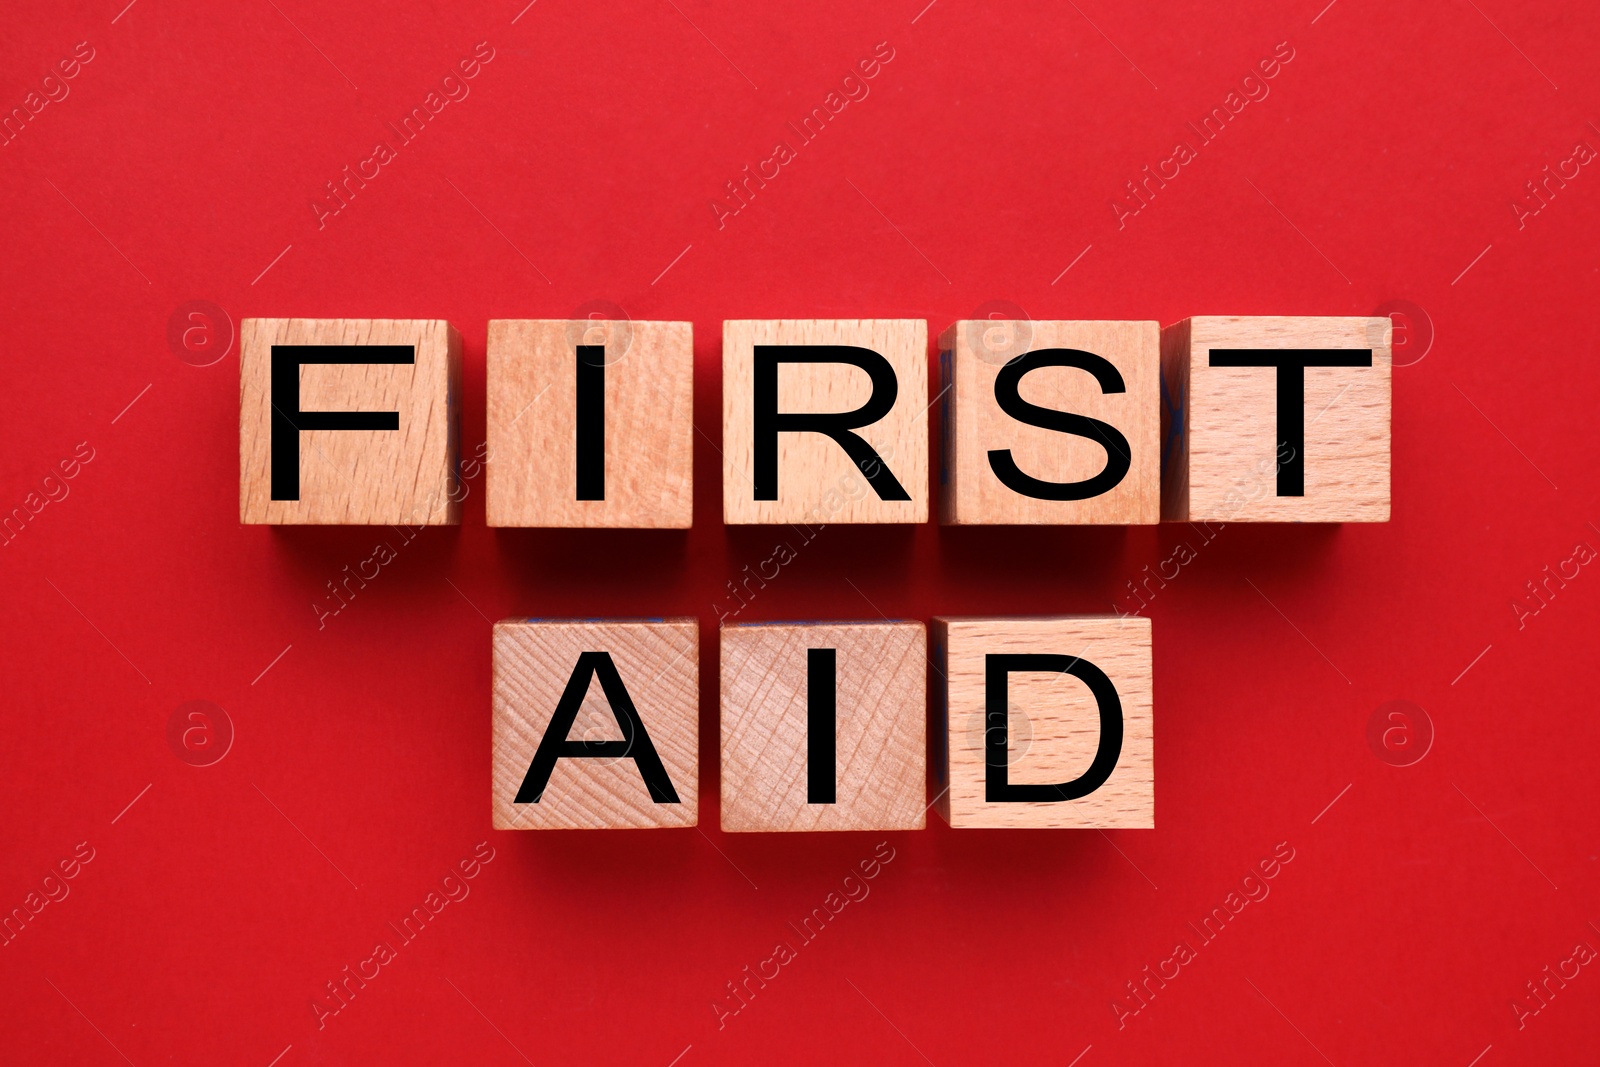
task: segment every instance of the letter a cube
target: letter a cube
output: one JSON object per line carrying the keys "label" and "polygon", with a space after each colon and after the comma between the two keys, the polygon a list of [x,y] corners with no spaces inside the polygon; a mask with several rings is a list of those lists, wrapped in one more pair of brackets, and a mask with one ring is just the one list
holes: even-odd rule
{"label": "letter a cube", "polygon": [[498,829],[580,829],[696,826],[698,811],[698,624],[691,618],[650,621],[619,621],[512,619],[496,624],[493,633],[493,740],[492,799],[493,825]]}

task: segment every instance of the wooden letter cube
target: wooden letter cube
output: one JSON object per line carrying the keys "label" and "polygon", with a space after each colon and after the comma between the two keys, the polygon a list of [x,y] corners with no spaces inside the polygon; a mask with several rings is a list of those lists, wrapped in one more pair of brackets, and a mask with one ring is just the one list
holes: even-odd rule
{"label": "wooden letter cube", "polygon": [[1242,522],[1385,522],[1390,516],[1392,322],[1386,318],[1336,317],[1194,317],[1164,329],[1162,339],[1164,473],[1162,514],[1165,521]]}
{"label": "wooden letter cube", "polygon": [[1154,524],[1160,520],[1160,328],[1155,321],[1090,321],[968,320],[954,323],[940,337],[942,431],[941,446],[941,522],[954,524]]}
{"label": "wooden letter cube", "polygon": [[487,357],[487,519],[489,526],[683,528],[691,526],[693,423],[693,359],[691,323],[596,320],[497,320],[489,322]]}
{"label": "wooden letter cube", "polygon": [[926,628],[921,622],[863,622],[859,623],[793,623],[724,625],[721,631],[721,826],[724,831],[889,830],[924,828],[926,815]]}
{"label": "wooden letter cube", "polygon": [[698,623],[693,618],[650,621],[504,620],[493,629],[493,713],[492,810],[495,829],[634,828],[695,826],[698,813]]}
{"label": "wooden letter cube", "polygon": [[1065,616],[1022,618],[934,618],[934,663],[944,673],[943,716],[935,716],[946,745],[936,779],[940,814],[954,827],[1069,828],[1154,828],[1151,621],[1138,616]]}
{"label": "wooden letter cube", "polygon": [[754,320],[723,323],[723,495],[726,524],[829,523],[922,523],[928,518],[927,426],[927,323],[921,320]]}
{"label": "wooden letter cube", "polygon": [[460,338],[450,323],[434,320],[246,319],[241,330],[240,522],[273,524],[420,525],[459,523],[461,495],[456,469],[457,430],[460,387]]}

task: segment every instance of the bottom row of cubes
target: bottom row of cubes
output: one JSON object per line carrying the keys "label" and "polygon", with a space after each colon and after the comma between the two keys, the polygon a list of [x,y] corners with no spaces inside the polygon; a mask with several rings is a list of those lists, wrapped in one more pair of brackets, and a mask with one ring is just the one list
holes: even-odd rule
{"label": "bottom row of cubes", "polygon": [[[724,624],[720,629],[720,825],[725,832],[922,829],[932,808],[955,828],[1153,828],[1152,638],[1149,619],[1129,616],[935,617],[930,628],[921,621],[824,621]],[[493,636],[493,820],[497,829],[688,828],[700,821],[700,627],[694,618],[615,620],[515,619],[496,624]]]}

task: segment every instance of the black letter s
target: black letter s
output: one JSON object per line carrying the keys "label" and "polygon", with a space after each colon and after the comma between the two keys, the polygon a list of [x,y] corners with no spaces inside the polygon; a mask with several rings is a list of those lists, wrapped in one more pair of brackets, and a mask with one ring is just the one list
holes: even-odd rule
{"label": "black letter s", "polygon": [[1004,413],[1024,424],[1096,440],[1107,452],[1106,466],[1096,475],[1083,481],[1062,483],[1038,479],[1020,471],[1008,449],[990,450],[987,457],[994,474],[1009,490],[1037,499],[1062,501],[1083,500],[1103,494],[1116,487],[1128,473],[1131,463],[1131,449],[1125,436],[1113,426],[1091,417],[1040,407],[1022,399],[1019,389],[1022,378],[1033,370],[1049,367],[1067,367],[1085,371],[1094,376],[1105,394],[1126,392],[1125,382],[1115,366],[1103,357],[1079,349],[1040,349],[1012,359],[1000,371],[994,385],[995,399]]}

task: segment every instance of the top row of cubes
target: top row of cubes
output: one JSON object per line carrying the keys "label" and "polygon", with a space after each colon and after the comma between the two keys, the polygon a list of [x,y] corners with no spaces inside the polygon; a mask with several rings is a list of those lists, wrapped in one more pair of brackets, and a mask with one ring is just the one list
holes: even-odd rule
{"label": "top row of cubes", "polygon": [[[954,323],[939,337],[938,391],[931,396],[926,322],[921,320],[754,320],[723,323],[722,438],[724,520],[731,524],[921,523],[930,517],[929,415],[939,409],[938,473],[940,521],[957,524],[1151,524],[1161,521],[1388,521],[1390,510],[1391,323],[1384,317],[1193,317],[1162,330],[1154,321],[973,320]],[[496,320],[487,327],[487,440],[472,456],[458,457],[461,345],[450,323],[426,320],[250,319],[243,324],[241,352],[241,521],[276,524],[454,524],[483,462],[490,526],[684,528],[692,522],[693,349],[690,323],[611,320]]]}

